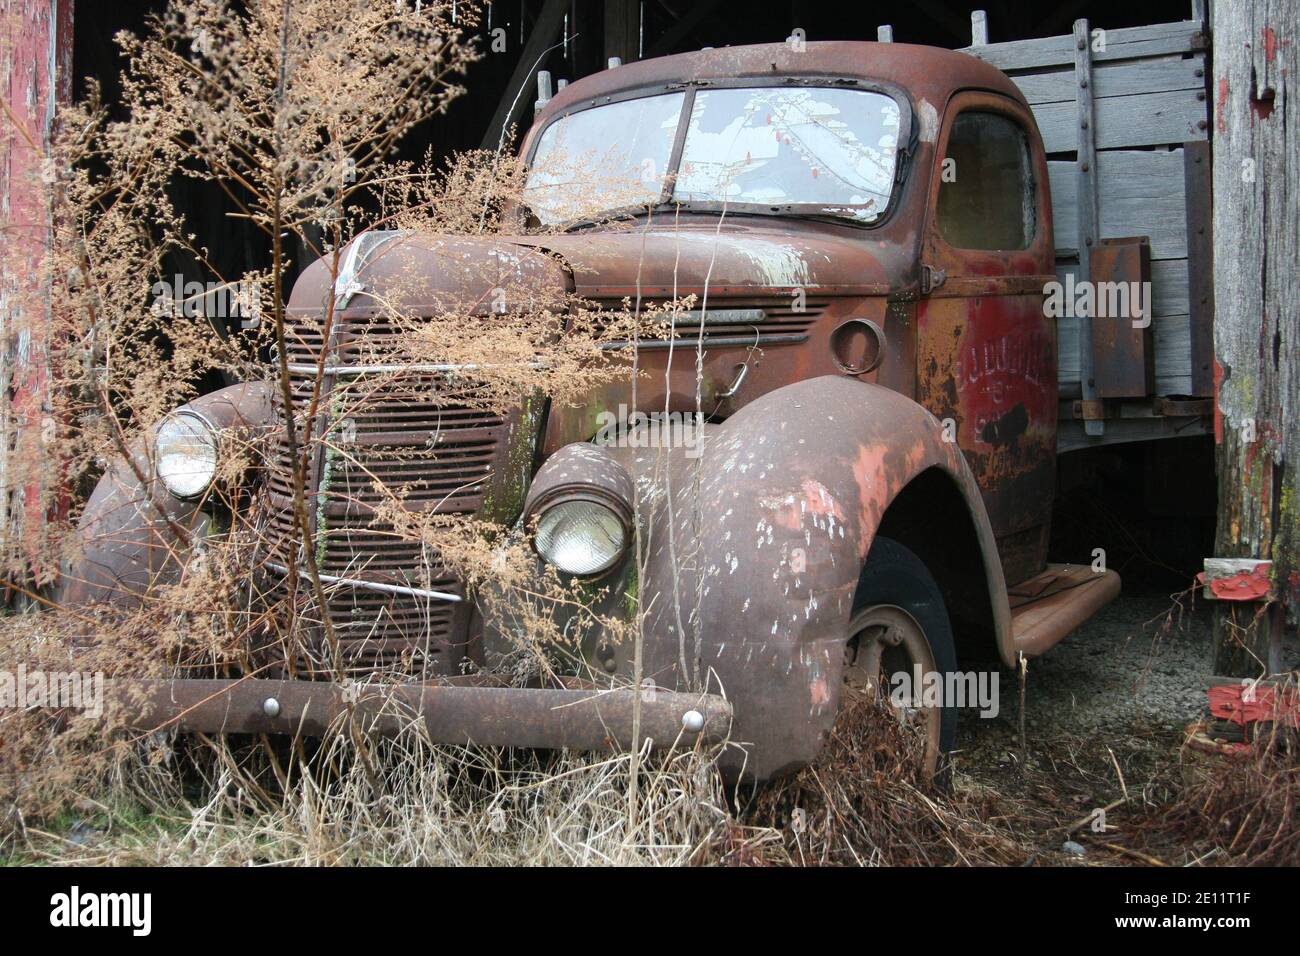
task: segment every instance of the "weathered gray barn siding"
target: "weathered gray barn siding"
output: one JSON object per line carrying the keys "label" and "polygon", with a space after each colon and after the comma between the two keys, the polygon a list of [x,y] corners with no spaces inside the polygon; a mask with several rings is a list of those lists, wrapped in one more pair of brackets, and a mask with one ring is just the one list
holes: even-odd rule
{"label": "weathered gray barn siding", "polygon": [[[1295,613],[1300,610],[1300,122],[1299,0],[1254,0],[1213,4],[1214,60],[1214,209],[1216,317],[1214,343],[1220,378],[1217,401],[1219,504],[1216,557],[1272,560],[1274,593]],[[1267,652],[1269,627],[1255,627],[1244,635],[1221,619],[1217,642],[1215,673],[1256,675]],[[1249,624],[1258,605],[1243,605],[1237,625]],[[1273,634],[1280,632],[1279,604],[1270,615]]]}

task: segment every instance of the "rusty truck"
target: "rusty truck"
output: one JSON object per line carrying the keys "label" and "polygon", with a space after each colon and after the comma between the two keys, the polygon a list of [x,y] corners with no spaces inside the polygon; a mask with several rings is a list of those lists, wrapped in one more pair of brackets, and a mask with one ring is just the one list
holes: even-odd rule
{"label": "rusty truck", "polygon": [[[309,468],[310,539],[350,675],[395,658],[410,662],[409,678],[372,686],[356,701],[327,671],[154,681],[133,699],[144,723],[204,732],[321,733],[349,707],[382,722],[393,703],[423,718],[434,741],[540,748],[627,747],[644,737],[661,746],[727,738],[726,770],[763,780],[810,763],[833,731],[846,681],[884,679],[896,671],[952,674],[966,659],[1010,667],[1049,649],[1120,592],[1118,574],[1098,565],[1047,562],[1058,455],[1086,444],[1206,427],[1193,382],[1196,271],[1192,218],[1205,212],[1190,171],[1204,142],[1204,39],[1188,24],[1113,33],[1103,52],[1086,35],[954,51],[886,42],[783,43],[700,51],[618,66],[571,83],[541,104],[521,147],[538,201],[518,210],[518,233],[467,238],[370,231],[352,241],[336,281],[321,261],[307,268],[291,291],[283,365],[296,403],[315,385],[327,396],[376,371],[363,360],[378,300],[400,294],[408,314],[445,292],[484,298],[481,264],[492,259],[526,285],[612,306],[696,298],[670,335],[635,342],[642,377],[601,386],[577,404],[497,414],[376,387],[350,423],[348,455]],[[291,504],[278,363],[265,378],[198,397],[151,430],[145,485],[123,461],[111,466],[80,519],[85,555],[68,571],[60,600],[72,605],[125,604],[186,573],[187,550],[171,538],[178,524],[200,537],[221,525],[208,502],[226,430],[266,432],[266,460],[248,473],[269,530],[290,542]],[[486,516],[531,537],[538,568],[602,584],[603,613],[643,613],[640,659],[629,642],[588,641],[572,674],[524,687],[493,679],[489,665],[500,625],[462,581],[421,564],[420,546],[378,526],[367,482],[388,467],[421,479],[409,507]],[[642,189],[600,217],[571,217],[564,186],[580,176],[555,161],[561,143],[600,146]],[[594,440],[602,411],[694,412],[703,395],[703,453]],[[1131,317],[1054,316],[1044,302],[1090,277],[1153,284],[1156,298]],[[958,708],[949,701],[917,709],[933,767],[953,744]],[[1107,95],[1138,92],[1178,103],[1135,119],[1108,112]],[[1108,190],[1144,162],[1158,192],[1146,205]],[[303,554],[288,543],[258,563],[271,588]],[[333,290],[338,312],[329,340],[319,338],[320,309]],[[412,367],[414,379],[435,392],[449,370]],[[307,437],[335,427],[327,415],[299,424]],[[405,448],[396,466],[379,451]],[[1158,77],[1150,91],[1124,87]]]}

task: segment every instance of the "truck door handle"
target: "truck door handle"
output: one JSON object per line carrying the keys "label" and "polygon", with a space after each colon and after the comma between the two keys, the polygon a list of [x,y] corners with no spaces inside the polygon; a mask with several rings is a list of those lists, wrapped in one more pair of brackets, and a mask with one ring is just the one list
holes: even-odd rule
{"label": "truck door handle", "polygon": [[922,294],[928,294],[939,287],[943,285],[947,277],[945,272],[928,265],[921,265],[921,273],[920,282]]}

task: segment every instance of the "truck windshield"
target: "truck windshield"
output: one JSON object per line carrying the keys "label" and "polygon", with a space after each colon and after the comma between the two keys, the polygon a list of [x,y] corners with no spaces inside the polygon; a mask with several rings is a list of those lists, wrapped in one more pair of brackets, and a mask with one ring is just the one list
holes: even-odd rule
{"label": "truck windshield", "polygon": [[[713,89],[646,97],[585,109],[559,118],[543,131],[535,151],[526,186],[526,202],[544,225],[557,225],[666,201],[711,208],[758,207],[841,216],[865,223],[874,222],[887,207],[894,182],[900,118],[898,102],[885,94],[854,89],[761,87]],[[673,146],[683,120],[688,128],[674,169]]]}

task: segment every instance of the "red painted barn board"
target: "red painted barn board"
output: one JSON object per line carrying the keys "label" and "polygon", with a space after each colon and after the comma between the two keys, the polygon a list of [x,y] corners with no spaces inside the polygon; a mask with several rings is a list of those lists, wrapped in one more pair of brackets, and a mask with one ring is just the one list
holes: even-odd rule
{"label": "red painted barn board", "polygon": [[48,430],[50,298],[43,287],[41,262],[51,233],[50,207],[41,176],[58,103],[68,101],[71,94],[73,0],[0,0],[0,72],[3,76],[3,134],[0,138],[0,226],[4,251],[0,259],[0,543],[6,556],[26,554],[33,578],[44,579],[52,571],[39,556],[52,490],[47,476],[58,473],[47,460],[41,434]]}

